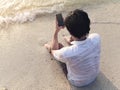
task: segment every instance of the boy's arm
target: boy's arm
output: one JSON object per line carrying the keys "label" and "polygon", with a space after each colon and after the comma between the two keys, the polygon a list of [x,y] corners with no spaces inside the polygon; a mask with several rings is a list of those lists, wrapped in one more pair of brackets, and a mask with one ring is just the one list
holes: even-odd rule
{"label": "boy's arm", "polygon": [[53,50],[57,50],[61,48],[59,48],[58,35],[59,31],[65,27],[60,26],[59,28],[58,23],[56,20],[56,28],[53,35],[51,46],[51,52]]}
{"label": "boy's arm", "polygon": [[65,41],[68,45],[72,45],[71,42],[73,41],[72,36],[68,37],[67,36],[63,36],[63,37]]}
{"label": "boy's arm", "polygon": [[56,28],[53,35],[52,39],[50,44],[48,43],[43,46],[47,47],[45,48],[48,49],[49,53],[51,53],[53,55],[52,51],[54,50],[55,51],[63,47],[63,45],[58,42],[58,34],[60,30],[64,28],[65,27],[61,26],[59,28],[58,23],[56,20]]}
{"label": "boy's arm", "polygon": [[58,32],[60,31],[56,30],[55,31],[52,39],[51,46],[51,50],[58,50],[59,49],[58,36]]}

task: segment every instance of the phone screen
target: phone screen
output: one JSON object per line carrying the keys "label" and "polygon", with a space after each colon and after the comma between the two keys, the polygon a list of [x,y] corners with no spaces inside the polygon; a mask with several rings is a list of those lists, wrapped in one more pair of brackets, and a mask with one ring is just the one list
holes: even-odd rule
{"label": "phone screen", "polygon": [[64,23],[63,18],[61,13],[57,14],[56,13],[56,18],[58,22],[58,26],[64,26]]}

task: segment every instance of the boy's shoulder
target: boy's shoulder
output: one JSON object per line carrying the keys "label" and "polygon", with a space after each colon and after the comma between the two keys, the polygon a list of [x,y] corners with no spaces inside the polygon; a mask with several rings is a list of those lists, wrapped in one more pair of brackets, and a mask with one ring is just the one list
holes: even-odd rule
{"label": "boy's shoulder", "polygon": [[100,35],[96,33],[91,33],[93,34],[89,34],[88,39],[89,39],[93,42],[96,43],[100,43],[101,42],[101,38]]}
{"label": "boy's shoulder", "polygon": [[100,39],[100,35],[97,33],[91,33],[93,34],[89,34],[88,38],[95,39],[93,38],[97,39]]}

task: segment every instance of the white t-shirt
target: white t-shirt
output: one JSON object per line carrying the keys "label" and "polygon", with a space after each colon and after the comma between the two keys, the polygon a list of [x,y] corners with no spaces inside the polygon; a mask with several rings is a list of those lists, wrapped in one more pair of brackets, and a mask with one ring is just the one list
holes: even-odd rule
{"label": "white t-shirt", "polygon": [[99,68],[100,54],[100,36],[98,34],[94,33],[88,36],[86,40],[82,41],[74,41],[70,43],[73,45],[66,47],[65,47],[59,50],[56,50],[53,54],[54,57],[58,60],[62,62],[66,63],[68,72],[68,76],[67,74],[68,79],[71,83],[72,84],[76,86],[83,86],[88,84],[95,80],[95,79],[99,72]]}

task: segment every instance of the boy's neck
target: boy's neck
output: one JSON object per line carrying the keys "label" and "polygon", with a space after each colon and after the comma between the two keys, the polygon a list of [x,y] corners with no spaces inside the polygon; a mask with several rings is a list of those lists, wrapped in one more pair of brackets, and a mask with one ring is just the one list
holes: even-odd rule
{"label": "boy's neck", "polygon": [[87,36],[86,34],[85,36],[83,36],[80,38],[73,37],[73,40],[76,41],[81,41],[86,40]]}

